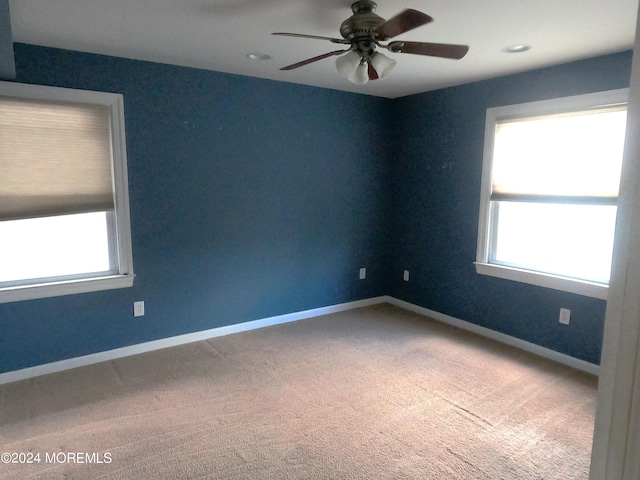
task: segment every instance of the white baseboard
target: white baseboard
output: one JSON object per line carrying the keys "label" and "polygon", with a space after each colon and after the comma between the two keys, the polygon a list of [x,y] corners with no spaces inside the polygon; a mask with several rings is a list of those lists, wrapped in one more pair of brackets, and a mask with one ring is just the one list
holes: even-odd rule
{"label": "white baseboard", "polygon": [[590,363],[523,340],[482,327],[390,296],[380,296],[367,299],[297,312],[265,318],[152,341],[45,364],[0,374],[0,385],[93,364],[138,354],[222,336],[334,313],[384,303],[388,303],[433,319],[477,334],[595,375],[599,374],[600,367]]}
{"label": "white baseboard", "polygon": [[600,366],[558,352],[493,330],[441,313],[389,296],[385,298],[386,302],[399,307],[425,316],[461,329],[469,331],[474,333],[520,349],[557,362],[594,375],[599,375]]}
{"label": "white baseboard", "polygon": [[181,345],[212,338],[294,321],[373,305],[386,302],[387,297],[373,297],[373,298],[291,313],[246,322],[152,341],[87,355],[45,364],[0,374],[0,385],[93,364],[170,347]]}

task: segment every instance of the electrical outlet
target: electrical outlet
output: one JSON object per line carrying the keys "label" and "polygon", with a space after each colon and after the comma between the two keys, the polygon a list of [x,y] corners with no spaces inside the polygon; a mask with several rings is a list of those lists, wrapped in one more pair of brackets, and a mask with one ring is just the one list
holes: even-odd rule
{"label": "electrical outlet", "polygon": [[364,268],[360,268],[359,273],[359,279],[365,279],[366,277],[366,268],[362,267]]}
{"label": "electrical outlet", "polygon": [[565,308],[561,308],[560,311],[559,319],[559,323],[563,324],[564,325],[569,325],[570,323],[570,318],[571,312],[570,310]]}
{"label": "electrical outlet", "polygon": [[144,301],[135,301],[133,305],[133,309],[134,317],[144,316],[145,312],[145,310]]}
{"label": "electrical outlet", "polygon": [[404,270],[403,275],[403,280],[407,282],[409,281],[409,275],[410,275],[408,270]]}

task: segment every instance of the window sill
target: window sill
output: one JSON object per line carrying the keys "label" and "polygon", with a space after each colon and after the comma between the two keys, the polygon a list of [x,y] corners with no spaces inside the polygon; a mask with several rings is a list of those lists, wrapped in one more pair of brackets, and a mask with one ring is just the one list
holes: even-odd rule
{"label": "window sill", "polygon": [[595,298],[606,300],[608,295],[608,285],[601,284],[548,274],[498,265],[479,262],[475,262],[477,274],[492,276],[495,277],[568,292]]}
{"label": "window sill", "polygon": [[133,285],[134,275],[114,275],[111,276],[77,280],[73,280],[21,286],[0,288],[0,303],[6,303],[27,300],[60,296],[114,289],[131,287]]}

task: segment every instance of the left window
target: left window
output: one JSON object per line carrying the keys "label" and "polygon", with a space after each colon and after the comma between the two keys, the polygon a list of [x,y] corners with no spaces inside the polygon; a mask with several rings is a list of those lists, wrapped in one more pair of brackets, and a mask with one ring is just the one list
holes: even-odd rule
{"label": "left window", "polygon": [[123,98],[118,94],[0,82],[0,303],[127,287],[132,286],[134,279],[129,212]]}

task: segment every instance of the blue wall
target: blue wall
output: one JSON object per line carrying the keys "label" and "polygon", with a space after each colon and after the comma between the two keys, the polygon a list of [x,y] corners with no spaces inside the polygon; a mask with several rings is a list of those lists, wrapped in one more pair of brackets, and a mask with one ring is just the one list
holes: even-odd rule
{"label": "blue wall", "polygon": [[[594,363],[599,363],[601,348],[605,306],[604,301],[476,274],[474,265],[476,250],[486,108],[491,107],[627,87],[630,75],[631,53],[627,52],[402,98],[394,102],[392,118],[403,120],[396,132],[396,152],[391,160],[393,201],[392,212],[393,251],[390,295]],[[571,326],[558,324],[560,307],[572,309]],[[411,271],[411,282],[402,281],[403,268]]]}
{"label": "blue wall", "polygon": [[[133,288],[0,305],[0,373],[189,332],[386,294],[444,313],[595,363],[599,362],[605,302],[593,299],[478,275],[474,271],[485,111],[488,107],[629,86],[630,52],[393,100],[166,65],[15,44],[17,79],[22,82],[116,92],[124,94],[128,149],[130,203],[136,278]],[[572,323],[568,328],[556,322],[560,306],[572,309]],[[145,299],[146,315],[138,320],[132,317],[132,301]],[[356,278],[360,266],[367,266],[368,278],[362,282]],[[402,269],[411,270],[411,283],[402,282]]]}
{"label": "blue wall", "polygon": [[8,0],[0,0],[0,79],[5,80],[11,80],[15,79],[15,68],[13,47],[10,14]]}
{"label": "blue wall", "polygon": [[[0,373],[165,337],[266,317],[386,294],[384,264],[388,190],[384,123],[389,101],[353,94],[173,66],[15,44],[17,80],[23,82],[123,93],[124,97],[135,280],[132,288],[5,304],[0,304]],[[140,319],[132,317],[132,301],[145,300],[146,315]],[[367,266],[368,279],[358,280],[358,269]],[[368,141],[369,135],[384,140],[380,143]]]}

